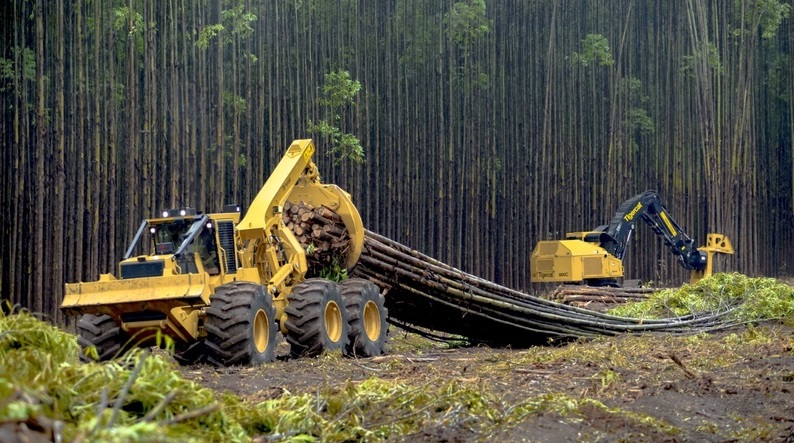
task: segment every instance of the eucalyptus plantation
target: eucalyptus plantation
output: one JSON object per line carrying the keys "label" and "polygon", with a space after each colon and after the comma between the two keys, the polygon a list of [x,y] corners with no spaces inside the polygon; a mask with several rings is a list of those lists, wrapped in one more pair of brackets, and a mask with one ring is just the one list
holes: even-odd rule
{"label": "eucalyptus plantation", "polygon": [[[292,139],[313,138],[324,155],[317,162],[324,180],[351,192],[367,228],[465,271],[515,289],[530,290],[529,257],[536,243],[607,223],[620,202],[647,189],[657,190],[682,226],[702,244],[708,231],[728,234],[737,253],[716,263],[717,268],[751,275],[790,276],[793,268],[792,109],[793,23],[789,17],[792,3],[773,0],[610,1],[398,0],[379,2],[352,0],[221,0],[216,2],[133,0],[11,1],[0,11],[0,162],[4,170],[1,190],[0,297],[61,319],[58,309],[65,281],[89,281],[114,270],[141,219],[168,207],[191,206],[213,213],[229,203],[249,204]],[[668,286],[689,278],[654,234],[638,229],[624,262],[627,276]]]}

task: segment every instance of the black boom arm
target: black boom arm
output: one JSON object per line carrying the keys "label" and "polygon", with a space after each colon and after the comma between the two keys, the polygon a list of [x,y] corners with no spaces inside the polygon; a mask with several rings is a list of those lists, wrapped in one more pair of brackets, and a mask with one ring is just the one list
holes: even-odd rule
{"label": "black boom arm", "polygon": [[595,228],[595,232],[604,232],[608,236],[603,236],[602,247],[611,254],[620,259],[624,257],[631,234],[637,221],[642,218],[655,233],[664,239],[665,244],[670,247],[671,252],[676,256],[683,267],[690,270],[704,270],[707,264],[707,258],[706,253],[697,249],[694,239],[689,236],[685,232],[666,211],[657,193],[652,190],[648,190],[626,201],[620,206],[609,224]]}

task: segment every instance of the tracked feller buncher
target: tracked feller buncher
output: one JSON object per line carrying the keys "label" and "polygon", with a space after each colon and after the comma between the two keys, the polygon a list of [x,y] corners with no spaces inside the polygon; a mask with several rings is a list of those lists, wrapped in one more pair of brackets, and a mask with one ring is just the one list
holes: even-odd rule
{"label": "tracked feller buncher", "polygon": [[683,267],[691,271],[691,283],[695,282],[713,273],[713,259],[715,253],[734,254],[728,237],[721,234],[708,234],[706,247],[697,247],[694,239],[689,236],[666,211],[658,194],[652,190],[648,190],[624,202],[617,210],[609,224],[598,226],[593,231],[567,233],[566,239],[539,241],[531,256],[531,269],[532,283],[564,283],[585,284],[591,286],[618,286],[624,275],[622,262],[632,233],[638,220],[643,219],[655,234],[662,238]]}
{"label": "tracked feller buncher", "polygon": [[222,213],[205,214],[189,208],[164,211],[160,217],[143,221],[118,267],[118,276],[102,274],[98,281],[67,284],[61,308],[67,315],[81,315],[78,322],[79,342],[83,348],[95,347],[100,360],[112,359],[131,346],[152,346],[160,336],[170,336],[175,344],[175,357],[182,363],[205,361],[222,366],[260,364],[274,359],[278,329],[287,338],[292,356],[314,356],[326,351],[344,352],[354,356],[374,356],[384,352],[388,332],[387,313],[382,295],[376,285],[365,279],[351,278],[338,283],[321,278],[307,278],[306,252],[281,217],[286,202],[299,202],[332,210],[345,225],[349,239],[344,260],[348,268],[355,266],[361,253],[365,233],[360,216],[349,194],[332,184],[321,184],[316,166],[310,161],[316,149],[311,140],[294,140],[242,218],[236,206],[228,206]]}

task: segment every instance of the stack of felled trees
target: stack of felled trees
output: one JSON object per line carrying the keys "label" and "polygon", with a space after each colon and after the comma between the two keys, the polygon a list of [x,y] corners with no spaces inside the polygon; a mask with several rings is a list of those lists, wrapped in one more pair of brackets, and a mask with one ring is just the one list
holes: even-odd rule
{"label": "stack of felled trees", "polygon": [[338,266],[344,267],[349,246],[349,234],[340,216],[332,210],[324,206],[314,207],[301,201],[297,204],[287,202],[284,207],[283,222],[294,234],[305,251],[310,276],[320,276],[325,269]]}
{"label": "stack of felled trees", "polygon": [[364,247],[360,259],[350,275],[371,280],[383,290],[391,321],[396,325],[408,329],[420,328],[468,337],[471,343],[480,342],[496,345],[527,346],[534,344],[556,343],[569,337],[584,337],[640,331],[673,331],[699,330],[721,320],[715,314],[688,319],[645,320],[610,316],[591,309],[598,307],[600,299],[619,301],[647,298],[653,290],[642,288],[588,288],[564,286],[561,293],[567,298],[583,296],[586,309],[575,306],[576,300],[569,303],[539,297],[503,286],[460,270],[404,245],[370,231],[365,231]]}
{"label": "stack of felled trees", "polygon": [[[329,208],[299,204],[286,204],[283,221],[296,236],[306,252],[309,277],[328,276],[326,268],[334,267],[341,278],[349,270],[349,276],[371,280],[380,288],[389,312],[391,324],[411,330],[427,329],[469,338],[470,342],[496,345],[527,346],[534,344],[556,343],[566,339],[633,332],[654,331],[680,333],[712,330],[732,324],[724,312],[712,312],[678,318],[650,319],[616,317],[590,310],[601,301],[619,302],[646,298],[652,290],[640,288],[623,288],[619,289],[572,287],[565,286],[549,300],[503,286],[457,269],[409,247],[365,229],[363,248],[357,264],[351,270],[344,269],[351,238],[340,217]],[[580,309],[579,303],[591,309]]]}
{"label": "stack of felled trees", "polygon": [[648,298],[655,290],[654,288],[638,287],[596,287],[573,285],[562,285],[547,296],[548,299],[569,305],[599,311],[605,311],[625,303],[642,301]]}

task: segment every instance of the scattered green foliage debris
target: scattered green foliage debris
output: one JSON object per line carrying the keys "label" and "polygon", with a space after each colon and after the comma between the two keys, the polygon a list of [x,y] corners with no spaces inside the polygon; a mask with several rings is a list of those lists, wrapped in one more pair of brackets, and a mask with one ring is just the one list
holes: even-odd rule
{"label": "scattered green foliage debris", "polygon": [[135,349],[118,360],[102,363],[80,363],[79,357],[80,348],[75,337],[25,312],[13,314],[0,314],[0,422],[5,425],[28,424],[21,429],[31,429],[31,422],[45,438],[57,441],[250,441],[242,427],[230,420],[220,406],[213,392],[183,378],[170,359],[150,354],[147,349]]}
{"label": "scattered green foliage debris", "polygon": [[[355,360],[333,355],[301,362],[304,373],[282,385],[280,396],[271,390],[234,392],[211,390],[186,377],[189,372],[215,379],[223,375],[204,365],[183,373],[167,353],[136,349],[117,360],[103,363],[80,363],[77,338],[25,312],[0,314],[0,436],[38,433],[28,440],[104,442],[265,441],[275,442],[416,440],[435,434],[469,440],[503,440],[519,426],[528,429],[543,420],[579,423],[592,439],[606,438],[619,431],[591,425],[595,422],[620,424],[632,434],[689,440],[694,436],[714,435],[719,441],[738,436],[776,436],[775,422],[758,416],[722,417],[705,431],[682,425],[684,419],[697,426],[696,414],[672,419],[640,409],[631,399],[644,392],[659,393],[685,379],[688,390],[713,376],[720,388],[749,392],[750,386],[791,384],[794,376],[791,365],[748,366],[758,352],[773,363],[794,350],[792,329],[778,321],[744,326],[734,332],[687,335],[638,334],[581,339],[562,346],[539,346],[525,350],[482,348],[458,350],[408,334],[396,334],[392,354],[372,359]],[[233,369],[233,376],[270,377],[280,361],[259,368]],[[308,385],[313,378],[327,381]]]}
{"label": "scattered green foliage debris", "polygon": [[572,414],[588,402],[562,394],[544,393],[511,405],[477,385],[467,385],[454,380],[427,384],[413,384],[373,377],[336,386],[324,386],[314,393],[285,394],[271,399],[241,398],[229,393],[217,393],[183,377],[169,356],[136,348],[115,361],[83,363],[78,359],[80,348],[75,337],[25,312],[0,316],[0,426],[18,426],[14,432],[37,432],[48,440],[117,442],[142,441],[250,441],[257,436],[273,441],[382,441],[388,438],[414,434],[424,428],[443,427],[471,435],[490,436],[534,413]]}
{"label": "scattered green foliage debris", "polygon": [[687,284],[675,289],[666,289],[655,293],[648,299],[641,302],[628,304],[611,310],[609,314],[626,317],[650,319],[677,317],[700,313],[730,311],[730,319],[740,322],[751,322],[776,319],[789,325],[793,325],[794,308],[793,287],[773,278],[759,277],[753,278],[737,273],[718,273],[705,278],[694,284]]}
{"label": "scattered green foliage debris", "polygon": [[137,348],[118,360],[102,363],[80,363],[76,337],[23,312],[0,317],[0,424],[38,423],[44,438],[69,441],[250,441],[252,436],[265,435],[271,441],[381,441],[390,437],[410,434],[431,423],[464,428],[477,435],[486,435],[533,412],[545,410],[573,411],[579,400],[546,395],[510,407],[479,389],[452,382],[439,386],[410,386],[401,382],[371,378],[359,383],[350,382],[338,387],[326,387],[316,393],[290,394],[260,402],[245,401],[231,394],[217,394],[183,378],[170,358]]}

